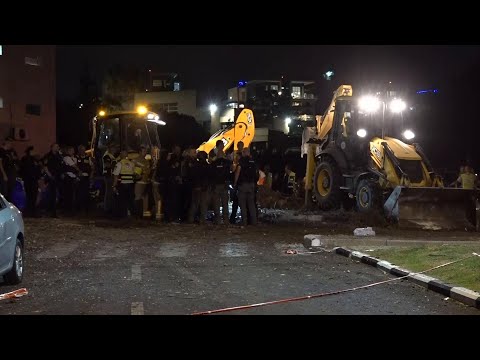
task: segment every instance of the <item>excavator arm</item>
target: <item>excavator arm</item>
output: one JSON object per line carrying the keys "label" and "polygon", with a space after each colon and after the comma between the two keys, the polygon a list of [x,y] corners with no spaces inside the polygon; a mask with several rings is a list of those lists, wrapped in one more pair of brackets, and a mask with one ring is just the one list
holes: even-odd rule
{"label": "excavator arm", "polygon": [[255,125],[253,113],[250,109],[243,109],[237,118],[234,125],[232,125],[224,129],[220,130],[211,136],[209,140],[203,143],[198,147],[197,152],[204,151],[208,154],[211,150],[215,148],[217,140],[221,140],[224,144],[224,150],[226,151],[233,146],[234,151],[238,149],[237,145],[241,140],[244,144],[244,147],[249,147],[253,139],[255,132]]}

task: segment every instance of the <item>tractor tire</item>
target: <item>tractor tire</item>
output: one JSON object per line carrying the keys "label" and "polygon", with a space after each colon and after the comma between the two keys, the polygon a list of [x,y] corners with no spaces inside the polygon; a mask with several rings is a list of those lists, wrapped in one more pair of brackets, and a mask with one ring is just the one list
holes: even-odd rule
{"label": "tractor tire", "polygon": [[321,210],[331,210],[340,208],[344,196],[344,192],[340,188],[342,180],[342,176],[340,170],[335,162],[331,158],[326,158],[317,165],[314,176],[313,183],[314,194],[316,202]]}
{"label": "tractor tire", "polygon": [[358,184],[356,188],[355,195],[355,200],[357,212],[364,213],[375,211],[379,211],[382,205],[381,192],[379,187],[375,180],[369,179],[362,179]]}

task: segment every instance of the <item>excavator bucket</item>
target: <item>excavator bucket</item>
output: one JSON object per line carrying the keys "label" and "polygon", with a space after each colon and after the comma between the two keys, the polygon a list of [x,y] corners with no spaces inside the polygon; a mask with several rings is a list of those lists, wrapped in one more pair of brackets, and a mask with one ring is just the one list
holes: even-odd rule
{"label": "excavator bucket", "polygon": [[478,192],[474,190],[470,190],[449,188],[409,188],[397,186],[384,204],[384,210],[387,217],[405,226],[420,226],[426,229],[437,230],[441,229],[456,230],[474,229],[478,230]]}

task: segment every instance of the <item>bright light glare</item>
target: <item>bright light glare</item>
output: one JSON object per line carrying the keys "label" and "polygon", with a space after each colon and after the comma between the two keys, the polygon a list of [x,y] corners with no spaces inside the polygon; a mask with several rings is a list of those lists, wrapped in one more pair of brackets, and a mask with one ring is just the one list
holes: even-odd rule
{"label": "bright light glare", "polygon": [[288,117],[285,119],[285,123],[288,124],[292,123],[291,122],[291,118],[289,117]]}
{"label": "bright light glare", "polygon": [[146,114],[148,110],[147,109],[145,106],[140,106],[137,108],[137,112],[141,115],[142,115]]}
{"label": "bright light glare", "polygon": [[357,135],[362,138],[364,138],[367,134],[366,130],[364,129],[360,129],[357,131]]}
{"label": "bright light glare", "polygon": [[147,116],[147,119],[154,119],[155,117],[155,115],[151,113],[150,112]]}
{"label": "bright light glare", "polygon": [[415,134],[410,130],[406,130],[403,134],[403,137],[404,135],[405,139],[410,140],[414,138],[415,136]]}
{"label": "bright light glare", "polygon": [[105,116],[106,112],[102,110],[99,112],[99,116]]}
{"label": "bright light glare", "polygon": [[390,106],[390,110],[395,113],[399,113],[405,110],[406,108],[406,104],[403,100],[399,99],[395,99],[391,101]]}
{"label": "bright light glare", "polygon": [[209,108],[211,113],[211,115],[215,114],[218,108],[216,104],[211,104]]}
{"label": "bright light glare", "polygon": [[377,111],[380,107],[381,103],[379,99],[373,96],[369,95],[362,97],[359,101],[359,106],[361,110],[369,113],[373,113]]}

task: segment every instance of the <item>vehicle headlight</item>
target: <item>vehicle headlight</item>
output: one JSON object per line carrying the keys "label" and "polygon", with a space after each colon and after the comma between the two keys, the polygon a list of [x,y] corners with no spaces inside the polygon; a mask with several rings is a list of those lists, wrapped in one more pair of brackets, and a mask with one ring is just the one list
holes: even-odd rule
{"label": "vehicle headlight", "polygon": [[363,138],[367,135],[367,131],[364,129],[360,129],[357,131],[357,135],[362,138]]}
{"label": "vehicle headlight", "polygon": [[413,131],[409,130],[405,130],[403,134],[404,138],[408,140],[410,140],[414,138],[415,137],[415,133],[414,135]]}

